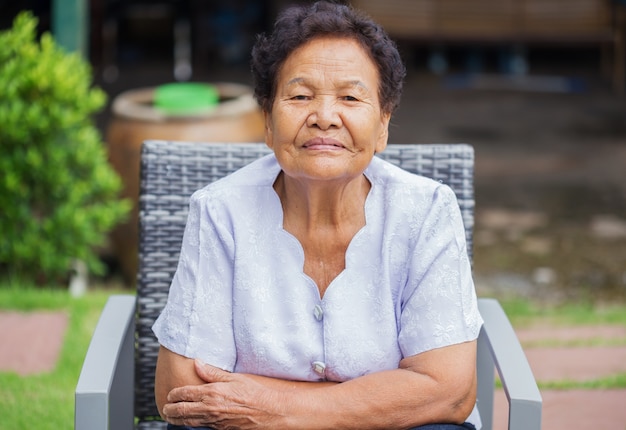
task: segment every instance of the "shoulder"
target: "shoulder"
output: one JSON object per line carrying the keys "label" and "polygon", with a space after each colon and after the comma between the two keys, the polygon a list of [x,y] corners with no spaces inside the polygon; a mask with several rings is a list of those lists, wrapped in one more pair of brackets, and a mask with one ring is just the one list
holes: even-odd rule
{"label": "shoulder", "polygon": [[230,230],[234,229],[235,223],[244,221],[250,213],[258,215],[257,219],[260,223],[261,214],[264,217],[275,216],[273,183],[280,170],[279,166],[273,154],[254,161],[231,174],[215,181],[194,192],[189,201],[189,220],[198,219],[198,223],[207,222],[212,224],[224,226]]}
{"label": "shoulder", "polygon": [[217,198],[221,196],[234,196],[244,194],[253,194],[257,192],[259,188],[273,187],[272,186],[280,170],[277,160],[273,154],[269,154],[250,163],[228,175],[209,184],[193,193],[192,197],[192,201],[204,200]]}
{"label": "shoulder", "polygon": [[365,173],[369,180],[376,186],[381,186],[388,191],[401,191],[406,194],[411,194],[415,193],[432,195],[442,189],[449,189],[452,193],[451,189],[440,182],[430,178],[409,172],[389,162],[378,157],[374,157],[372,161],[366,170]]}
{"label": "shoulder", "polygon": [[[459,206],[457,196],[451,187],[434,179],[408,172],[384,160],[375,157],[366,171],[366,175],[372,184],[371,203],[372,207],[378,207],[381,215],[390,221],[394,220],[401,224],[406,223],[414,226],[420,225],[428,218],[434,217],[441,220],[454,214],[459,211]],[[434,215],[441,212],[448,213],[444,218]]]}

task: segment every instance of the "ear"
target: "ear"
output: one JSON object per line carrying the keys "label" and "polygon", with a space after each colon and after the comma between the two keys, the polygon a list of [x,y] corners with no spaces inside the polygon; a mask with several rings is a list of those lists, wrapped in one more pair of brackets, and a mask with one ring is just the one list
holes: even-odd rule
{"label": "ear", "polygon": [[265,142],[268,147],[272,149],[273,149],[273,136],[272,121],[272,117],[271,113],[264,110],[263,112],[264,120],[264,130]]}
{"label": "ear", "polygon": [[383,152],[387,146],[389,133],[389,126],[391,115],[391,113],[382,113],[381,118],[381,129],[380,134],[376,143],[375,152],[378,153]]}

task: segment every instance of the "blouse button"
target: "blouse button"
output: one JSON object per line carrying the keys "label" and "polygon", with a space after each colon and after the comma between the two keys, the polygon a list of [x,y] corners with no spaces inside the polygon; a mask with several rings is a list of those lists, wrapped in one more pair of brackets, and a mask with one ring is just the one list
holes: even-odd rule
{"label": "blouse button", "polygon": [[316,372],[318,374],[323,376],[324,375],[326,366],[325,363],[319,361],[315,361],[312,363],[312,367],[315,373]]}
{"label": "blouse button", "polygon": [[317,320],[318,321],[322,321],[323,317],[323,310],[321,306],[319,305],[315,305],[314,310],[314,315]]}

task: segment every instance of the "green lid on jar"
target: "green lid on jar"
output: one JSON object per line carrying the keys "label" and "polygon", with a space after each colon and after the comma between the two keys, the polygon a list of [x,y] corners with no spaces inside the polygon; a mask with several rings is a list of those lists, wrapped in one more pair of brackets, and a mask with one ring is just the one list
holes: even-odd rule
{"label": "green lid on jar", "polygon": [[216,106],[219,102],[219,92],[214,86],[203,83],[171,83],[158,86],[155,90],[153,103],[156,108],[170,114],[178,115],[193,114],[208,110]]}

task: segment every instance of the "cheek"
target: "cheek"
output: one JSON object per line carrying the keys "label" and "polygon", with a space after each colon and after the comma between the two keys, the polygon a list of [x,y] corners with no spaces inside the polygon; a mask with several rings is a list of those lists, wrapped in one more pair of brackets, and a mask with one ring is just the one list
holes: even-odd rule
{"label": "cheek", "polygon": [[369,112],[363,112],[359,114],[349,115],[344,122],[349,125],[352,131],[363,137],[366,137],[372,139],[377,139],[384,134],[386,128],[378,115],[373,115]]}
{"label": "cheek", "polygon": [[275,137],[282,136],[288,136],[293,137],[302,127],[306,122],[306,115],[302,110],[294,109],[282,109],[281,111],[273,116],[272,127],[271,131]]}

